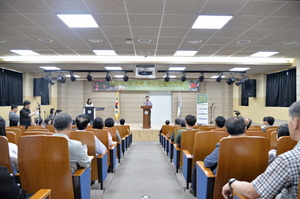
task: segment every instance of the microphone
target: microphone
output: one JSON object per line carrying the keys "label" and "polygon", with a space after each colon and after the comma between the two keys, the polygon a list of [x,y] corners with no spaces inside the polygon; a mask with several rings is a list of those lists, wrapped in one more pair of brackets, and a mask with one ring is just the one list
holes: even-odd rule
{"label": "microphone", "polygon": [[211,106],[215,105],[214,104],[213,102]]}

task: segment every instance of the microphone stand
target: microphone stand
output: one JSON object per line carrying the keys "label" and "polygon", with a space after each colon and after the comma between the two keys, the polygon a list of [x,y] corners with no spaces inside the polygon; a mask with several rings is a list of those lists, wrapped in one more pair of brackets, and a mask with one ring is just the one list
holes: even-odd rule
{"label": "microphone stand", "polygon": [[213,117],[212,112],[212,108],[214,104],[214,102],[209,109],[210,109],[211,115],[211,120],[210,124],[211,124],[215,123],[213,122],[213,118],[212,115]]}

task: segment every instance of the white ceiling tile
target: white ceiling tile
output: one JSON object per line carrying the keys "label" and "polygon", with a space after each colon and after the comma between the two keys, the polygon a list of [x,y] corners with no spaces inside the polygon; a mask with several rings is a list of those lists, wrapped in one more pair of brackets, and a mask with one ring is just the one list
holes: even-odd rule
{"label": "white ceiling tile", "polygon": [[163,7],[164,1],[160,0],[151,0],[151,2],[149,1],[131,0],[127,0],[126,3],[126,5],[128,13],[132,13],[151,14],[161,14],[163,11]]}
{"label": "white ceiling tile", "polygon": [[59,36],[76,36],[76,35],[72,29],[66,26],[62,27],[46,26],[42,26],[44,27],[40,27],[44,30],[50,35],[54,36],[52,37]]}
{"label": "white ceiling tile", "polygon": [[[43,1],[29,0],[24,1],[14,0],[5,0],[6,5],[7,4],[17,11],[21,13],[44,13],[42,14],[48,13],[52,13],[52,10],[46,5],[45,5]],[[4,3],[1,3],[1,7],[2,5]]]}
{"label": "white ceiling tile", "polygon": [[152,27],[159,27],[160,25],[162,16],[160,15],[129,15],[129,18],[131,26],[135,26]]}
{"label": "white ceiling tile", "polygon": [[182,0],[173,0],[171,1],[166,1],[165,10],[165,14],[174,14],[172,13],[180,14],[184,14],[199,13],[205,3],[205,1],[193,0],[185,0],[184,4],[183,2],[182,4]]}
{"label": "white ceiling tile", "polygon": [[124,5],[124,1],[116,0],[108,0],[110,1],[102,0],[87,0],[89,1],[85,1],[92,13],[124,13],[122,14],[126,13],[125,7]]}
{"label": "white ceiling tile", "polygon": [[77,34],[80,36],[91,37],[97,37],[101,36],[99,37],[103,36],[103,33],[100,28],[73,28],[72,30]]}
{"label": "white ceiling tile", "polygon": [[133,37],[146,37],[150,36],[152,37],[158,35],[159,31],[159,28],[157,27],[132,27],[131,30],[132,28],[132,33]]}
{"label": "white ceiling tile", "polygon": [[15,27],[15,30],[22,34],[31,37],[29,36],[36,37],[50,37],[50,35],[45,31],[39,27],[33,26],[34,27],[26,26],[17,26],[19,27]]}
{"label": "white ceiling tile", "polygon": [[19,14],[15,14],[13,15],[1,15],[0,20],[3,23],[9,26],[34,26],[34,22],[33,24],[29,19],[23,18],[25,17]]}
{"label": "white ceiling tile", "polygon": [[162,28],[160,34],[160,36],[164,36],[177,37],[184,37],[188,31],[188,28]]}
{"label": "white ceiling tile", "polygon": [[279,29],[283,28],[286,24],[288,24],[296,19],[295,17],[269,17],[261,21],[261,22],[254,26],[254,28],[258,28],[271,29]]}
{"label": "white ceiling tile", "polygon": [[245,3],[244,1],[240,1],[222,0],[223,1],[215,0],[209,0],[211,1],[207,1],[203,9],[201,10],[200,14],[203,15],[234,15]]}
{"label": "white ceiling tile", "polygon": [[71,0],[73,1],[65,0],[43,0],[53,11],[54,13],[61,14],[75,14],[73,13],[80,14],[86,14],[90,13],[90,12],[84,1],[80,0]]}
{"label": "white ceiling tile", "polygon": [[246,31],[244,31],[246,32],[239,37],[242,37],[246,39],[247,37],[248,39],[257,38],[259,39],[263,36],[269,35],[271,33],[275,31],[272,29],[252,29],[254,28],[250,29]]}
{"label": "white ceiling tile", "polygon": [[267,16],[271,14],[279,8],[285,4],[285,2],[284,1],[278,2],[280,1],[274,2],[276,1],[248,1],[245,6],[236,13],[237,15],[256,16]]}
{"label": "white ceiling tile", "polygon": [[244,29],[247,28],[251,28],[256,24],[260,22],[260,21],[264,19],[264,17],[248,16],[235,16],[223,27],[226,28],[236,28],[236,27]]}
{"label": "white ceiling tile", "polygon": [[275,16],[295,16],[300,17],[300,2],[298,1],[291,1],[289,2],[288,2],[282,7],[273,14]]}
{"label": "white ceiling tile", "polygon": [[213,30],[197,29],[193,29],[189,30],[189,31],[187,35],[187,37],[192,38],[200,38],[198,39],[205,38],[209,38],[213,36],[218,30]]}
{"label": "white ceiling tile", "polygon": [[163,20],[162,26],[165,27],[184,27],[188,28],[192,27],[193,24],[197,18],[197,15],[164,15]]}
{"label": "white ceiling tile", "polygon": [[[102,29],[105,35],[108,36],[119,36],[128,37],[130,38],[131,36],[130,31],[128,27],[102,27]],[[100,36],[102,35],[97,35]]]}
{"label": "white ceiling tile", "polygon": [[213,36],[216,37],[222,37],[235,38],[240,36],[246,31],[248,30],[246,29],[221,29]]}
{"label": "white ceiling tile", "polygon": [[94,14],[93,16],[98,25],[102,27],[105,26],[129,26],[127,16],[126,14]]}
{"label": "white ceiling tile", "polygon": [[54,14],[26,14],[25,16],[34,23],[38,25],[39,26],[62,26],[66,27],[66,24]]}

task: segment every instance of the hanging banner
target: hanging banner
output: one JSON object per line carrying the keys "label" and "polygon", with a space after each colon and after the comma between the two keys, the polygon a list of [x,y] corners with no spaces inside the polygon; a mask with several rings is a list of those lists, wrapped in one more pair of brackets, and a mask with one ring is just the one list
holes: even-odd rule
{"label": "hanging banner", "polygon": [[114,91],[118,90],[135,91],[199,91],[199,82],[197,81],[187,81],[183,82],[175,80],[167,82],[163,80],[131,80],[126,82],[121,80],[117,80],[109,82],[105,80],[94,80],[93,83],[93,90],[96,91]]}
{"label": "hanging banner", "polygon": [[197,122],[198,126],[199,124],[204,125],[208,125],[208,95],[206,94],[198,94],[197,97]]}

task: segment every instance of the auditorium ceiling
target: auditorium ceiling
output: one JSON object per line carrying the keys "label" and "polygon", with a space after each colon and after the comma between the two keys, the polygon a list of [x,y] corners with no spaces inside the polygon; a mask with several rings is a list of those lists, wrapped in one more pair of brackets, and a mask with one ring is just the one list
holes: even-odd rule
{"label": "auditorium ceiling", "polygon": [[[292,66],[292,58],[300,58],[300,1],[272,0],[0,0],[0,67],[10,68],[23,72],[28,72],[44,76],[44,71],[38,66],[55,66],[65,70],[105,70],[104,66],[119,66],[124,70],[135,70],[136,64],[156,64],[156,70],[167,70],[171,67],[184,67],[189,71],[227,71],[234,67],[250,67],[246,74],[250,76],[255,74],[272,72]],[[98,26],[97,28],[69,28],[56,14],[91,14]],[[199,15],[224,15],[233,17],[220,29],[192,29],[193,24]],[[21,49],[32,50],[40,55],[34,56],[22,56],[9,51],[13,49]],[[254,58],[250,56],[259,51],[273,51],[279,53],[267,58]],[[115,50],[116,56],[98,56],[92,50]],[[196,51],[195,55],[188,57],[177,57],[173,55],[178,51]],[[105,73],[93,73],[93,77],[104,77]],[[197,78],[199,74],[187,74],[187,78]],[[164,73],[156,73],[157,78],[163,78]],[[78,73],[81,77],[86,78],[86,73]],[[135,78],[135,73],[130,73],[129,78]],[[182,73],[177,73],[175,78],[180,78]],[[209,77],[214,74],[204,74]]]}

